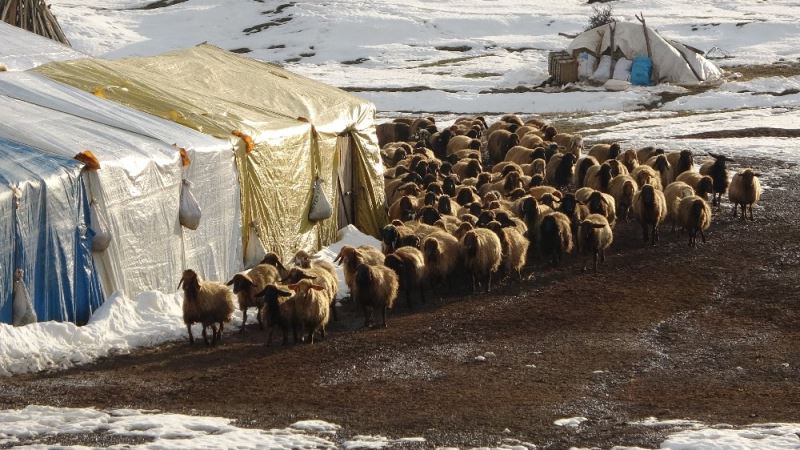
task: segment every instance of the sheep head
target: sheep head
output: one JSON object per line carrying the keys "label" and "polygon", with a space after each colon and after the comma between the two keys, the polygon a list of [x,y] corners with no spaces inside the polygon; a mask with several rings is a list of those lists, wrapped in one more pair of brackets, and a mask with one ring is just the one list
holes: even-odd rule
{"label": "sheep head", "polygon": [[440,213],[434,208],[430,206],[422,207],[416,215],[416,219],[423,223],[428,225],[432,225],[438,220],[442,218]]}
{"label": "sheep head", "polygon": [[179,280],[178,289],[182,286],[184,291],[187,295],[187,297],[195,300],[199,292],[200,287],[199,278],[196,272],[190,269],[186,269],[188,270],[184,270],[180,282]]}
{"label": "sheep head", "polygon": [[322,286],[314,283],[307,279],[303,279],[296,283],[287,285],[289,289],[293,290],[298,297],[307,297],[312,289],[313,290],[322,291],[326,289]]}
{"label": "sheep head", "polygon": [[463,246],[466,254],[470,257],[474,257],[477,255],[478,247],[478,238],[474,230],[469,230],[471,231],[467,231],[463,238]]}
{"label": "sheep head", "polygon": [[297,266],[304,268],[310,268],[311,260],[311,255],[303,250],[299,250],[292,259],[292,263]]}
{"label": "sheep head", "polygon": [[287,270],[280,260],[276,253],[271,252],[267,253],[261,261],[260,264],[266,264],[271,265],[275,267],[282,273],[283,273]]}
{"label": "sheep head", "polygon": [[438,199],[438,203],[437,207],[438,211],[442,214],[453,215],[454,213],[452,210],[452,204],[449,195],[443,195]]}
{"label": "sheep head", "polygon": [[610,145],[609,150],[608,159],[616,159],[621,153],[621,147],[619,143],[614,143]]}
{"label": "sheep head", "polygon": [[643,203],[647,206],[651,206],[655,204],[655,189],[651,184],[647,184],[641,187],[641,196]]}
{"label": "sheep head", "polygon": [[393,251],[397,246],[398,242],[400,238],[400,234],[395,225],[391,224],[385,226],[381,231],[382,242],[384,243],[386,247],[389,251]]}
{"label": "sheep head", "polygon": [[273,284],[268,284],[261,292],[257,294],[257,297],[264,297],[267,302],[276,300],[280,297],[285,297],[293,295],[291,292],[280,288]]}
{"label": "sheep head", "polygon": [[713,194],[714,188],[714,183],[711,177],[706,175],[701,178],[697,186],[696,195],[703,197],[705,197],[709,194]]}
{"label": "sheep head", "polygon": [[246,291],[256,285],[249,275],[240,273],[233,276],[234,277],[225,284],[229,286],[233,286],[233,292],[237,293]]}

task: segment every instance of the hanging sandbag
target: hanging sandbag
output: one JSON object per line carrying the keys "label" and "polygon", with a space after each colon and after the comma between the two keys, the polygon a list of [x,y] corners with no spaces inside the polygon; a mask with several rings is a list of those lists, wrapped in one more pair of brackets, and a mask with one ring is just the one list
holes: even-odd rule
{"label": "hanging sandbag", "polygon": [[261,231],[259,222],[257,220],[253,220],[248,227],[248,240],[244,252],[244,261],[246,267],[250,267],[259,263],[265,255],[265,252],[261,244],[260,239]]}
{"label": "hanging sandbag", "polygon": [[37,322],[37,316],[34,310],[32,302],[26,286],[23,281],[23,272],[20,268],[15,271],[15,277],[13,287],[13,309],[12,324],[15,326],[22,326]]}
{"label": "hanging sandbag", "polygon": [[180,195],[179,220],[181,225],[191,230],[195,230],[199,227],[201,216],[201,209],[199,204],[191,192],[191,182],[183,178]]}
{"label": "hanging sandbag", "polygon": [[109,246],[112,238],[110,228],[104,215],[96,201],[92,200],[90,204],[90,227],[94,234],[92,241],[92,252],[104,252]]}
{"label": "hanging sandbag", "polygon": [[314,181],[312,201],[308,217],[310,221],[318,221],[330,218],[332,215],[332,207],[323,190],[322,185],[322,181],[318,176]]}

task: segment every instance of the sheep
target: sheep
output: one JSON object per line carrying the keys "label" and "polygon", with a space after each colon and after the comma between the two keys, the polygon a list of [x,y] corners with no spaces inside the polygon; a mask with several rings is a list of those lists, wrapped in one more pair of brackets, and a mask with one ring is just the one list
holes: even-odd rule
{"label": "sheep", "polygon": [[584,185],[586,174],[590,167],[599,166],[599,162],[592,156],[584,156],[578,160],[576,164],[575,171],[572,183],[574,186],[579,187],[586,186]]}
{"label": "sheep", "polygon": [[296,283],[286,286],[295,292],[291,299],[294,304],[294,317],[298,326],[302,326],[308,335],[307,340],[310,344],[314,344],[314,336],[319,331],[323,340],[327,331],[325,329],[329,321],[329,317],[330,305],[333,300],[329,298],[325,287],[319,284],[314,283],[308,279],[301,279]]}
{"label": "sheep", "polygon": [[381,148],[389,142],[408,141],[412,135],[411,128],[408,124],[392,122],[376,125],[376,131],[378,139],[378,144]]}
{"label": "sheep", "polygon": [[460,205],[451,199],[449,195],[441,195],[438,199],[437,204],[437,208],[438,212],[444,215],[449,215],[453,216],[458,209]]}
{"label": "sheep", "polygon": [[569,218],[571,223],[571,230],[573,235],[577,236],[577,227],[584,218],[589,215],[588,209],[585,205],[578,203],[578,202],[574,194],[570,193],[564,196],[559,205],[558,210]]}
{"label": "sheep", "polygon": [[715,195],[714,190],[714,181],[710,176],[691,171],[685,171],[676,177],[675,181],[681,181],[691,186],[695,190],[695,194],[704,198],[707,199],[710,193],[713,199]]}
{"label": "sheep", "polygon": [[307,268],[295,267],[291,269],[287,275],[280,280],[283,284],[292,284],[304,279],[313,280],[314,284],[322,286],[326,297],[330,302],[329,306],[334,320],[338,320],[337,313],[335,307],[335,300],[338,293],[338,279],[335,266],[333,264],[323,261],[318,261]]}
{"label": "sheep", "polygon": [[294,311],[295,308],[293,298],[281,299],[281,297],[292,297],[292,292],[283,289],[274,284],[268,284],[258,295],[264,298],[264,308],[261,310],[262,322],[267,324],[269,330],[267,338],[267,346],[271,345],[273,332],[276,327],[280,327],[283,337],[282,345],[288,345],[288,331],[291,326],[293,331],[295,344],[298,342],[297,329]]}
{"label": "sheep", "polygon": [[[580,224],[578,241],[578,245],[580,252],[587,256],[591,253],[593,256],[593,272],[597,274],[598,259],[598,255],[601,262],[605,262],[605,250],[613,243],[613,233],[609,224],[604,216],[597,214],[590,214]],[[584,259],[582,271],[586,272],[586,259]]]}
{"label": "sheep", "polygon": [[615,159],[619,156],[621,152],[621,148],[618,142],[611,144],[596,144],[591,147],[587,155],[593,157],[601,164],[610,159]]}
{"label": "sheep", "polygon": [[352,293],[355,282],[355,273],[358,265],[363,264],[375,265],[378,264],[383,264],[385,257],[383,253],[371,246],[360,246],[356,248],[344,245],[334,260],[334,263],[338,263],[343,266],[343,271],[346,284]]}
{"label": "sheep", "polygon": [[432,130],[432,132],[436,132],[435,119],[429,116],[429,117],[420,118],[414,119],[411,124],[410,131],[412,136],[416,135],[422,130]]}
{"label": "sheep", "polygon": [[546,141],[554,141],[555,136],[559,134],[556,128],[550,125],[545,127],[542,131],[543,131],[544,135],[543,139]]}
{"label": "sheep", "polygon": [[672,225],[672,232],[674,232],[678,221],[678,209],[680,201],[684,198],[696,195],[695,194],[694,189],[686,183],[680,181],[676,181],[668,185],[664,191],[664,194],[667,207],[667,219]]}
{"label": "sheep", "polygon": [[385,254],[391,253],[398,248],[406,246],[418,247],[420,239],[411,228],[403,225],[398,226],[393,224],[388,224],[381,230],[382,252]]}
{"label": "sheep", "polygon": [[713,159],[703,163],[700,168],[700,174],[710,176],[713,180],[713,188],[712,205],[720,206],[722,195],[726,193],[729,185],[728,172],[726,166],[726,162],[734,162],[734,160],[726,156],[708,153]]}
{"label": "sheep", "polygon": [[365,320],[364,324],[365,328],[370,326],[374,310],[380,310],[382,317],[382,326],[386,329],[386,309],[392,309],[397,298],[399,283],[396,273],[391,269],[383,265],[360,264],[355,271],[353,297],[357,304],[361,306],[364,313]]}
{"label": "sheep", "polygon": [[207,328],[212,327],[212,346],[221,339],[224,323],[229,322],[234,310],[233,295],[227,287],[220,283],[208,281],[201,281],[195,271],[188,269],[183,272],[178,288],[183,287],[184,295],[183,306],[183,319],[188,331],[190,345],[195,343],[191,328],[193,323],[201,323],[204,342],[208,345]]}
{"label": "sheep", "polygon": [[658,190],[663,190],[662,181],[660,175],[651,167],[647,165],[640,165],[633,169],[630,174],[637,183],[638,186],[642,186],[646,184],[651,184]]}
{"label": "sheep", "polygon": [[487,152],[492,162],[498,162],[503,161],[506,154],[510,149],[519,143],[519,137],[511,131],[501,129],[492,132],[488,137],[487,144]]}
{"label": "sheep", "polygon": [[454,236],[444,231],[439,231],[432,234],[425,238],[421,244],[424,262],[425,274],[425,278],[432,285],[436,282],[441,283],[450,279],[459,266],[460,262],[460,257],[459,240]]}
{"label": "sheep", "polygon": [[638,160],[637,155],[635,150],[629,149],[619,155],[616,159],[622,163],[626,167],[629,172],[631,172],[640,165]]}
{"label": "sheep", "polygon": [[590,195],[596,190],[587,187],[583,187],[577,190],[576,190],[574,194],[578,202],[582,204],[586,204],[589,200]]}
{"label": "sheep", "polygon": [[693,153],[689,150],[683,150],[679,152],[672,152],[665,155],[671,167],[669,178],[669,182],[675,181],[678,175],[686,171],[692,170],[693,166]]}
{"label": "sheep", "polygon": [[546,174],[545,178],[547,183],[558,188],[563,188],[569,185],[574,173],[574,165],[577,158],[574,154],[570,153],[560,154],[552,156],[546,166]]}
{"label": "sheep", "polygon": [[[272,252],[268,252],[270,253],[266,253],[259,264],[266,264],[274,266],[277,270],[280,278],[284,278],[288,275],[288,270],[282,263],[278,255]],[[305,252],[301,250],[295,256],[295,258],[306,258],[310,259],[310,255]]]}
{"label": "sheep", "polygon": [[524,125],[519,127],[515,130],[515,134],[517,134],[520,140],[529,133],[533,133],[533,134],[538,136],[541,132],[537,127],[528,125]]}
{"label": "sheep", "polygon": [[576,159],[582,156],[581,154],[583,147],[582,137],[577,134],[560,134],[555,135],[552,139],[553,142],[564,148],[564,153],[573,154]]}
{"label": "sheep", "polygon": [[553,195],[557,197],[561,196],[561,192],[553,186],[536,186],[528,189],[528,193],[535,198],[540,201],[542,197],[547,194]]}
{"label": "sheep", "polygon": [[470,273],[472,277],[473,292],[477,292],[478,285],[483,283],[487,293],[491,291],[491,283],[493,274],[496,273],[502,260],[502,246],[500,240],[495,233],[490,230],[481,228],[477,228],[466,232],[460,241],[462,249],[462,257],[465,267]]}
{"label": "sheep", "polygon": [[458,151],[467,149],[474,150],[480,150],[481,146],[481,141],[468,136],[453,136],[448,142],[446,148],[446,153],[448,156],[458,152]]}
{"label": "sheep", "polygon": [[523,126],[523,122],[518,115],[514,114],[507,114],[502,116],[500,120],[508,123],[515,124],[519,126]]}
{"label": "sheep", "polygon": [[398,277],[399,291],[405,291],[408,309],[413,309],[413,305],[411,299],[412,291],[418,289],[421,302],[425,303],[424,285],[425,277],[425,265],[423,253],[419,249],[408,247],[403,247],[398,249],[394,252],[386,256],[384,264],[387,267],[395,271]]}
{"label": "sheep", "polygon": [[518,145],[511,147],[505,155],[504,160],[518,164],[522,164],[531,163],[534,159],[536,152],[535,150]]}
{"label": "sheep", "polygon": [[507,160],[498,163],[491,167],[491,172],[494,174],[498,174],[506,175],[510,171],[516,171],[521,174],[523,173],[521,165],[511,161]]}
{"label": "sheep", "polygon": [[523,147],[532,149],[544,144],[544,141],[542,137],[536,134],[532,133],[528,133],[519,137],[519,145]]}
{"label": "sheep", "polygon": [[696,247],[696,237],[699,231],[704,244],[706,241],[704,231],[709,228],[711,221],[711,209],[707,202],[701,197],[697,196],[690,196],[681,199],[678,208],[678,222],[689,235],[689,247]]}
{"label": "sheep", "polygon": [[573,248],[573,237],[571,229],[570,219],[562,213],[558,212],[552,212],[543,217],[539,226],[538,241],[538,246],[543,255],[551,258],[554,267],[560,263],[563,254],[568,254],[572,252]]}
{"label": "sheep", "polygon": [[257,308],[257,318],[259,322],[259,328],[263,330],[263,324],[261,321],[260,311],[263,306],[263,301],[257,295],[267,284],[277,282],[280,278],[280,274],[275,266],[268,264],[259,264],[247,272],[239,273],[225,284],[229,286],[233,286],[233,293],[237,296],[239,308],[242,312],[242,324],[240,329],[240,333],[244,333],[247,320],[247,310],[251,307]]}
{"label": "sheep", "polygon": [[762,192],[759,179],[760,174],[756,173],[750,168],[741,170],[733,176],[728,191],[729,202],[733,203],[733,216],[737,218],[737,207],[741,206],[742,214],[742,220],[746,220],[745,214],[747,205],[749,205],[750,216],[750,220],[753,220],[752,206],[759,201]]}
{"label": "sheep", "polygon": [[638,191],[634,197],[633,206],[633,213],[641,225],[642,229],[644,242],[648,243],[648,234],[651,245],[655,245],[658,240],[658,227],[665,220],[667,213],[667,208],[665,196],[662,192],[657,190],[652,185],[645,185]]}
{"label": "sheep", "polygon": [[454,174],[455,174],[462,180],[469,178],[477,177],[483,170],[481,162],[475,159],[470,159],[466,160],[462,160],[453,165],[452,170]]}
{"label": "sheep", "polygon": [[415,182],[409,182],[404,184],[397,188],[393,194],[387,194],[387,204],[392,205],[402,197],[405,196],[415,197],[420,194],[420,188]]}
{"label": "sheep", "polygon": [[639,188],[635,180],[629,175],[620,175],[613,178],[609,184],[609,193],[614,198],[616,210],[619,216],[623,221],[627,221],[629,216],[629,210],[632,205],[634,196],[636,192]]}
{"label": "sheep", "polygon": [[484,196],[491,191],[497,191],[504,195],[506,195],[515,189],[524,187],[522,185],[520,173],[515,171],[510,171],[507,175],[498,181],[493,183],[487,183],[479,188],[479,193]]}
{"label": "sheep", "polygon": [[598,191],[593,191],[588,197],[586,202],[589,212],[593,214],[600,214],[604,216],[612,227],[615,225],[616,219],[616,203],[614,199],[611,195]]}
{"label": "sheep", "polygon": [[452,132],[448,127],[442,130],[432,134],[429,140],[429,146],[437,157],[447,157],[447,145],[449,141],[453,136]]}
{"label": "sheep", "polygon": [[539,175],[544,176],[546,171],[546,161],[542,158],[536,158],[529,164],[525,164],[521,165],[523,172],[526,176],[530,176]]}
{"label": "sheep", "polygon": [[493,221],[488,224],[488,228],[496,234],[500,241],[501,245],[502,264],[504,271],[507,275],[515,274],[518,280],[522,279],[521,271],[525,264],[529,245],[529,241],[515,227],[505,227],[498,221]]}
{"label": "sheep", "polygon": [[660,148],[656,148],[652,146],[649,146],[636,150],[637,159],[640,164],[644,164],[651,158],[658,155],[665,154],[664,150]]}
{"label": "sheep", "polygon": [[614,176],[612,173],[612,166],[606,162],[598,166],[592,166],[588,168],[584,181],[583,187],[588,187],[598,191],[605,192],[609,192],[609,185],[611,180]]}
{"label": "sheep", "polygon": [[419,203],[418,199],[409,195],[405,195],[398,199],[389,207],[388,214],[391,220],[397,219],[402,221],[409,220],[414,216],[419,206]]}
{"label": "sheep", "polygon": [[661,154],[652,157],[646,161],[646,165],[654,169],[659,175],[661,182],[662,187],[666,186],[674,180],[670,179],[672,171],[672,167],[665,154]]}

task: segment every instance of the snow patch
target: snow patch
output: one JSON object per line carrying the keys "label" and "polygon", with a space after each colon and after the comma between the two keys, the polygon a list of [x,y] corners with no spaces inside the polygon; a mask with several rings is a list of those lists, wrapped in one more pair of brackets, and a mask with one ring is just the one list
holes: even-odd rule
{"label": "snow patch", "polygon": [[580,425],[584,422],[588,420],[586,417],[578,416],[579,417],[565,418],[559,419],[554,421],[553,423],[558,426],[574,428],[578,427]]}

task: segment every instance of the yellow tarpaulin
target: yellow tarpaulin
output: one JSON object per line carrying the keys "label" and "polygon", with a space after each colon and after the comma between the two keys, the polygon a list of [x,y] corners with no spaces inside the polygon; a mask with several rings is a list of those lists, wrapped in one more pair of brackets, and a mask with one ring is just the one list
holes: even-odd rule
{"label": "yellow tarpaulin", "polygon": [[[376,235],[386,222],[382,167],[375,131],[374,105],[341,90],[297,75],[270,64],[239,56],[210,45],[202,45],[157,56],[114,60],[84,59],[46,64],[35,70],[52,79],[217,137],[230,138],[234,142],[241,187],[242,234],[244,254],[256,258],[250,236],[257,236],[265,249],[286,257],[297,250],[318,248],[331,242],[336,233],[338,204],[344,198],[338,179],[338,173],[352,174],[353,200],[352,222],[366,233]],[[313,180],[318,174],[323,180],[323,187],[334,208],[334,217],[318,223],[309,222],[307,218],[313,191]],[[339,163],[352,160],[352,170],[340,171]]]}

